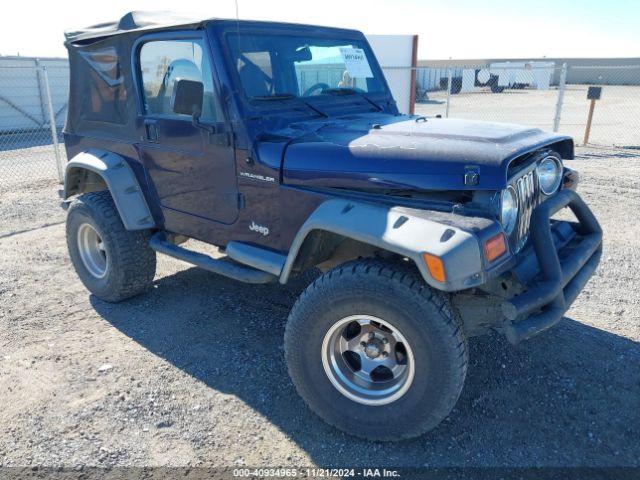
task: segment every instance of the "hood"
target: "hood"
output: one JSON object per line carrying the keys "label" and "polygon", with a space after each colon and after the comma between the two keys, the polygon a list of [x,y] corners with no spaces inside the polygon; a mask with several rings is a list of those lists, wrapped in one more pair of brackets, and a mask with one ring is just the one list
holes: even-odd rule
{"label": "hood", "polygon": [[[573,158],[573,144],[570,137],[555,135],[538,129],[518,125],[449,119],[385,115],[363,116],[296,126],[298,133],[285,149],[283,163],[283,183],[292,185],[362,189],[439,190],[497,190],[506,187],[508,164],[518,157],[547,145],[559,142],[560,153],[566,158]],[[464,177],[469,168],[479,173],[479,183],[474,186],[465,186]]]}

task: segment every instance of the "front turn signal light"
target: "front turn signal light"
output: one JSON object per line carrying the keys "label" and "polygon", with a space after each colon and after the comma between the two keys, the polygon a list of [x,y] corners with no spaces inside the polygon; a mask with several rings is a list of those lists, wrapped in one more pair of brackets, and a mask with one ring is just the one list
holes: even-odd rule
{"label": "front turn signal light", "polygon": [[423,253],[422,257],[431,275],[436,281],[441,282],[446,282],[446,276],[445,272],[444,265],[441,258],[431,254],[427,253]]}
{"label": "front turn signal light", "polygon": [[504,234],[502,232],[486,240],[484,247],[484,251],[486,259],[491,262],[503,255],[507,250],[505,238]]}

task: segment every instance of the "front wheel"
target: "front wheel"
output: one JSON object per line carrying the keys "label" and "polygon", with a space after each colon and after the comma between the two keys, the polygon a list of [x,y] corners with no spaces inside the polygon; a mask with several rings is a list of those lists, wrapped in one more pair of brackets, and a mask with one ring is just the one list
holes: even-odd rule
{"label": "front wheel", "polygon": [[373,440],[399,440],[417,436],[435,427],[447,416],[457,401],[463,385],[467,366],[467,349],[462,330],[453,313],[446,296],[429,288],[410,267],[371,260],[348,262],[320,277],[303,293],[292,310],[285,330],[285,353],[289,372],[297,390],[313,411],[327,422],[352,435]]}

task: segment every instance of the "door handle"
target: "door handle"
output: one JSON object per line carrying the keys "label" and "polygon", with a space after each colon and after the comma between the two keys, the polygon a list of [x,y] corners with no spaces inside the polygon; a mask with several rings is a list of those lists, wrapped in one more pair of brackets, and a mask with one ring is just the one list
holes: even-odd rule
{"label": "door handle", "polygon": [[154,143],[158,143],[159,139],[159,135],[158,128],[156,122],[148,120],[144,122],[145,138],[148,142]]}

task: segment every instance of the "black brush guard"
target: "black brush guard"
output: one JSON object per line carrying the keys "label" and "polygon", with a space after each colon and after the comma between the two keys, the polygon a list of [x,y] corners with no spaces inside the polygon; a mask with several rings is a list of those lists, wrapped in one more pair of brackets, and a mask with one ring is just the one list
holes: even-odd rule
{"label": "black brush guard", "polygon": [[[543,202],[534,211],[531,218],[530,232],[532,244],[541,272],[530,285],[526,285],[525,291],[502,304],[502,310],[505,317],[504,331],[509,341],[514,344],[531,337],[551,327],[560,321],[594,272],[600,260],[602,248],[602,230],[594,215],[584,202],[573,190],[562,190],[556,195]],[[556,249],[551,229],[550,217],[564,207],[570,208],[578,220],[576,227],[577,234],[566,251]]]}

